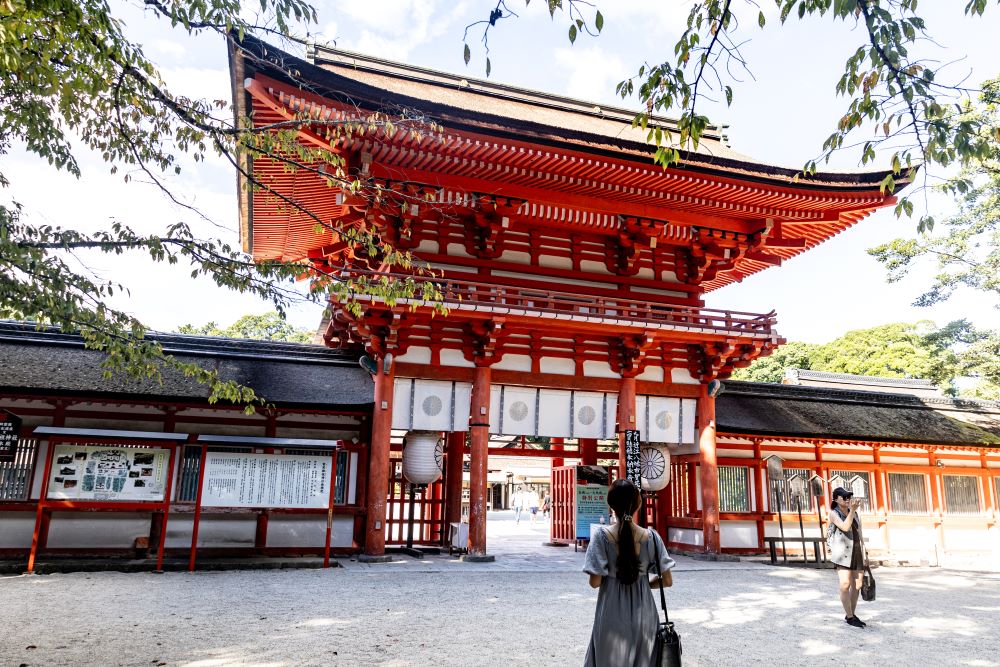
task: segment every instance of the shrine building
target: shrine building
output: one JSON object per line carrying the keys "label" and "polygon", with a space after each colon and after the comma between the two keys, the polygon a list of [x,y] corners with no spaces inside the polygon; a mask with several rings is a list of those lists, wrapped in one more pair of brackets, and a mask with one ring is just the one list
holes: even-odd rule
{"label": "shrine building", "polygon": [[[637,429],[643,442],[667,445],[677,474],[647,510],[675,547],[716,554],[729,539],[727,523],[720,521],[716,407],[708,386],[781,345],[776,314],[705,308],[705,293],[781,265],[897,200],[879,187],[887,172],[801,174],[799,170],[768,166],[732,151],[718,128],[708,130],[696,150],[683,152],[680,164],[665,170],[655,165],[645,131],[630,126],[634,113],[317,46],[302,60],[249,38],[230,55],[236,113],[259,126],[306,119],[299,132],[303,145],[327,148],[345,162],[347,176],[364,185],[357,193],[328,186],[326,165],[291,170],[278,158],[258,157],[248,164],[240,185],[242,244],[258,260],[301,261],[317,271],[364,280],[385,276],[432,282],[440,289],[446,317],[428,300],[361,298],[360,314],[335,298],[322,334],[328,346],[365,352],[373,364],[375,385],[367,488],[389,490],[394,431],[446,433],[444,488],[427,494],[445,498],[445,524],[457,521],[461,457],[469,453],[469,554],[486,556],[487,461],[491,454],[490,435],[548,438],[557,445],[542,455],[598,464],[598,441],[619,441],[611,457],[624,468],[623,433]],[[381,262],[333,233],[316,233],[317,222],[330,228],[371,230],[441,274],[387,273]],[[368,119],[375,113],[398,122],[425,118],[439,128],[425,132],[379,130],[332,135],[323,123]],[[387,497],[370,492],[366,502],[365,554],[381,556],[386,540]],[[669,492],[693,493],[698,516],[680,516]]]}
{"label": "shrine building", "polygon": [[[166,353],[210,367],[267,399],[255,413],[208,399],[208,389],[170,371],[159,382],[103,377],[101,353],[86,349],[81,338],[29,323],[0,321],[0,560],[0,571],[27,571],[55,556],[151,556],[156,568],[197,569],[198,558],[256,555],[354,555],[381,560],[389,548],[458,546],[471,560],[491,558],[486,512],[507,508],[516,487],[528,485],[554,493],[550,542],[573,541],[573,510],[558,495],[576,471],[627,474],[638,442],[646,500],[639,519],[657,528],[675,553],[759,554],[776,545],[785,558],[820,548],[831,488],[845,485],[864,498],[865,534],[873,553],[940,565],[944,556],[1000,554],[1000,403],[943,397],[927,382],[793,371],[784,386],[730,381],[729,375],[782,345],[777,314],[705,308],[706,294],[800,255],[897,200],[879,187],[888,172],[814,173],[764,165],[731,150],[721,129],[709,128],[699,146],[667,170],[656,166],[644,131],[631,127],[632,112],[316,46],[302,60],[249,37],[229,54],[236,114],[261,127],[305,120],[296,133],[304,147],[321,147],[338,156],[358,189],[330,187],[334,164],[291,169],[278,157],[258,157],[241,165],[239,204],[242,243],[255,259],[301,262],[304,278],[396,279],[434,288],[441,298],[351,296],[349,303],[333,299],[314,346],[154,333]],[[344,238],[362,229],[413,255],[412,270],[391,269]],[[365,132],[330,133],[329,123],[373,120]]]}

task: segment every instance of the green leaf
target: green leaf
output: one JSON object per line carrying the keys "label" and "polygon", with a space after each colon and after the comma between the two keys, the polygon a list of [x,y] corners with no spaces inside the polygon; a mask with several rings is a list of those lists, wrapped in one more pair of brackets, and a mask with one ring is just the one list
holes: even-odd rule
{"label": "green leaf", "polygon": [[489,77],[491,73],[491,62],[489,58],[487,56],[486,63],[486,76]]}
{"label": "green leaf", "polygon": [[577,27],[574,25],[570,25],[568,33],[569,40],[571,44],[575,42],[577,35]]}
{"label": "green leaf", "polygon": [[595,16],[595,27],[598,32],[602,31],[604,24],[604,18],[601,12],[598,10]]}
{"label": "green leaf", "polygon": [[766,23],[766,19],[764,14],[761,10],[761,12],[759,12],[758,21],[759,27],[763,28],[764,27]]}
{"label": "green leaf", "polygon": [[471,50],[468,44],[464,44],[464,49],[463,56],[465,64],[468,65],[471,59]]}

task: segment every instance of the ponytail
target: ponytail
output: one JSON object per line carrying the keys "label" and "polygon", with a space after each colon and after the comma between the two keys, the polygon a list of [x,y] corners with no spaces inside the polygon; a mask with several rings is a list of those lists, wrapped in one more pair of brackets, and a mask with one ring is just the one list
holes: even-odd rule
{"label": "ponytail", "polygon": [[609,491],[607,499],[608,504],[614,512],[620,523],[616,564],[617,577],[620,582],[627,585],[634,583],[638,579],[639,571],[639,563],[635,548],[635,536],[632,515],[639,507],[641,495],[639,491],[633,483],[626,479],[619,479],[614,483]]}

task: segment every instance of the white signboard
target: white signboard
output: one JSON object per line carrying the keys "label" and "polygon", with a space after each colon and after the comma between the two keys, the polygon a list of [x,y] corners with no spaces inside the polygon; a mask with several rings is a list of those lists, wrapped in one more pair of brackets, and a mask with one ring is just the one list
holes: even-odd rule
{"label": "white signboard", "polygon": [[201,506],[215,507],[328,508],[330,500],[330,490],[333,479],[333,456],[313,456],[208,452],[206,456]]}
{"label": "white signboard", "polygon": [[169,459],[169,451],[162,449],[149,449],[109,446],[56,445],[47,495],[48,499],[95,501],[162,501],[164,497]]}

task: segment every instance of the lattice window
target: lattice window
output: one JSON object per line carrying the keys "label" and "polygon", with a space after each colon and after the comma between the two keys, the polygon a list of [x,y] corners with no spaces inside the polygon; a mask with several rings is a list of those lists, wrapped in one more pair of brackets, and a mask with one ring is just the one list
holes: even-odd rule
{"label": "lattice window", "polygon": [[893,513],[902,514],[927,514],[928,510],[926,475],[909,473],[888,473],[890,509]]}
{"label": "lattice window", "polygon": [[720,512],[750,512],[749,469],[745,466],[719,466],[718,470],[719,480],[719,496]]}
{"label": "lattice window", "polygon": [[814,474],[813,470],[784,467],[783,472],[784,479],[777,481],[768,480],[770,512],[778,512],[778,494],[780,493],[782,511],[793,511],[797,510],[796,501],[793,497],[792,486],[788,481],[797,474],[805,484],[805,497],[802,501],[801,509],[808,510],[813,507],[814,497],[808,483],[809,478]]}
{"label": "lattice window", "polygon": [[31,439],[20,439],[12,461],[0,461],[0,501],[21,501],[29,499],[32,472],[38,449],[38,441]]}
{"label": "lattice window", "polygon": [[[197,498],[199,472],[200,466],[201,446],[193,445],[188,445],[182,449],[184,450],[179,462],[179,471],[177,479],[177,489],[175,497],[176,502],[195,502]],[[254,448],[248,447],[210,446],[208,452],[250,453]]]}
{"label": "lattice window", "polygon": [[980,514],[981,510],[979,487],[979,478],[973,476],[943,475],[943,482],[945,501],[944,514],[975,515]]}
{"label": "lattice window", "polygon": [[871,503],[872,497],[871,491],[872,487],[870,473],[863,471],[841,470],[829,470],[829,477],[831,481],[829,492],[831,492],[840,485],[846,489],[851,490],[851,481],[856,476],[861,477],[865,492],[863,501],[860,506],[861,511],[870,512],[872,507]]}

